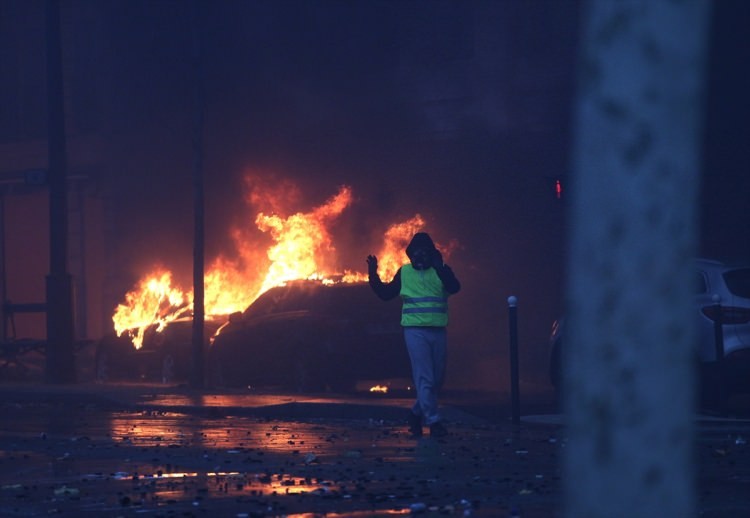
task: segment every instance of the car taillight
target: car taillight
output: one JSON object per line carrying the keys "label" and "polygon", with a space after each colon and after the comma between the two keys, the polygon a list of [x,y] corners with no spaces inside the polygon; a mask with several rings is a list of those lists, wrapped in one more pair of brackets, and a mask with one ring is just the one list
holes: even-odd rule
{"label": "car taillight", "polygon": [[750,308],[711,305],[709,306],[704,306],[701,311],[706,317],[715,322],[720,318],[721,323],[730,325],[735,324],[742,324],[750,322]]}

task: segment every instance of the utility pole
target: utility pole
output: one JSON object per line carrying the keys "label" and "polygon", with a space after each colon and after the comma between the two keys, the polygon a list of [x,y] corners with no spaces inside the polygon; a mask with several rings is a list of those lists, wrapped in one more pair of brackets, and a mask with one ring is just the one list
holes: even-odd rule
{"label": "utility pole", "polygon": [[204,384],[204,367],[205,363],[204,338],[205,317],[204,294],[204,258],[205,254],[203,157],[204,101],[201,38],[200,26],[202,22],[199,0],[195,0],[191,3],[192,13],[191,25],[192,27],[195,94],[194,108],[195,112],[193,149],[194,155],[193,185],[194,207],[194,249],[193,272],[193,287],[194,299],[193,303],[192,366],[190,382],[193,388],[202,388]]}
{"label": "utility pole", "polygon": [[693,516],[695,507],[693,428],[694,392],[691,312],[692,260],[697,243],[696,227],[704,80],[709,16],[709,0],[668,1],[661,0],[588,1],[581,46],[579,92],[576,106],[570,241],[566,295],[566,332],[563,375],[568,441],[564,453],[565,516],[576,517],[634,517]]}
{"label": "utility pole", "polygon": [[67,234],[68,228],[67,205],[67,168],[61,40],[60,0],[46,0],[46,36],[48,103],[48,168],[50,235],[50,272],[46,280],[47,339],[46,354],[46,380],[51,383],[65,383],[74,382],[76,378],[73,344],[74,339],[72,280],[67,270]]}

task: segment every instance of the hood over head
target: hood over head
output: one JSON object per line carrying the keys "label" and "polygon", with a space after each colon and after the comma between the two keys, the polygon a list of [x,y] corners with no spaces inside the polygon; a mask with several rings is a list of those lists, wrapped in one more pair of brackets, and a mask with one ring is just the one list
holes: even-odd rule
{"label": "hood over head", "polygon": [[431,252],[436,250],[434,243],[428,233],[420,232],[415,234],[406,249],[407,256],[411,259],[415,250],[419,249],[423,249],[427,250]]}

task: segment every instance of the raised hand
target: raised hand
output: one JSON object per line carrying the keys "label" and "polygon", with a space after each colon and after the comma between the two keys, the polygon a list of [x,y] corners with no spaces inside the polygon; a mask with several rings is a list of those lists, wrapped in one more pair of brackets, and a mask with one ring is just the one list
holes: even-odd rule
{"label": "raised hand", "polygon": [[368,266],[368,274],[371,275],[377,275],[378,261],[376,256],[372,255],[368,255],[367,260],[366,259]]}

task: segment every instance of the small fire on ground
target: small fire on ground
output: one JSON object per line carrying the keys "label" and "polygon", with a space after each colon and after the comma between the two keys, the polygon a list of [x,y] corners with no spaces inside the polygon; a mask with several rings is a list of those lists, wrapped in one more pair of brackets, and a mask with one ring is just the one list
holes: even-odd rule
{"label": "small fire on ground", "polygon": [[[267,290],[294,280],[318,280],[325,283],[367,281],[367,272],[339,269],[337,252],[330,229],[332,225],[353,202],[352,189],[344,185],[323,204],[307,212],[285,211],[281,200],[290,198],[289,192],[274,193],[250,185],[247,201],[254,206],[261,204],[267,206],[270,210],[258,212],[254,220],[255,228],[236,228],[231,232],[236,252],[231,258],[220,254],[208,267],[204,276],[204,307],[206,320],[221,319],[232,313],[242,311]],[[145,330],[154,325],[158,333],[176,319],[193,316],[193,292],[176,285],[171,271],[164,268],[156,268],[141,278],[133,289],[126,294],[124,302],[118,305],[113,316],[114,328],[118,336],[128,333],[136,349],[142,347]],[[413,235],[424,227],[425,221],[417,214],[410,218],[390,225],[384,234],[382,243],[376,254],[379,261],[378,272],[383,280],[389,280],[406,260],[404,249]],[[258,230],[264,234],[265,242],[259,246]]]}

